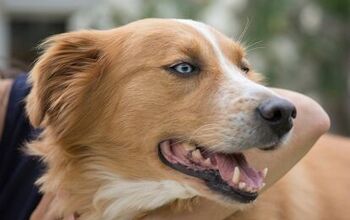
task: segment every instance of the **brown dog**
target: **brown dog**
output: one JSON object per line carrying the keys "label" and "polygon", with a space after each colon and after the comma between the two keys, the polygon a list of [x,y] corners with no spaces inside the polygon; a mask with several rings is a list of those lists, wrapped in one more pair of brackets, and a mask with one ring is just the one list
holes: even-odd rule
{"label": "brown dog", "polygon": [[[275,92],[256,83],[260,77],[251,70],[245,58],[244,51],[240,46],[212,28],[197,22],[185,20],[146,19],[109,31],[83,31],[59,35],[50,39],[44,44],[45,51],[31,72],[32,90],[27,99],[27,110],[32,124],[46,128],[39,140],[29,144],[31,153],[41,156],[47,164],[48,170],[39,181],[44,192],[64,191],[71,196],[57,202],[53,212],[63,215],[75,212],[79,213],[82,219],[131,219],[179,200],[186,200],[201,196],[228,206],[242,208],[256,199],[260,190],[272,181],[266,178],[268,164],[266,160],[253,167],[262,157],[253,155],[255,151],[275,149],[288,142],[296,112],[294,105],[278,96]],[[259,205],[249,211],[236,213],[233,219],[318,219],[327,215],[309,210],[327,209],[338,202],[339,194],[346,195],[345,187],[334,188],[337,179],[327,178],[328,184],[312,183],[311,178],[318,178],[316,172],[308,173],[325,151],[320,151],[318,157],[302,162],[296,175],[292,173],[261,198]],[[313,191],[311,204],[301,205],[301,201],[309,189]],[[341,183],[350,183],[343,170]],[[337,201],[324,199],[318,191],[322,189],[324,195]],[[293,190],[293,184],[301,187],[306,192]],[[334,210],[347,206],[339,204]],[[339,164],[336,170],[346,169]],[[333,187],[325,192],[322,187]]]}

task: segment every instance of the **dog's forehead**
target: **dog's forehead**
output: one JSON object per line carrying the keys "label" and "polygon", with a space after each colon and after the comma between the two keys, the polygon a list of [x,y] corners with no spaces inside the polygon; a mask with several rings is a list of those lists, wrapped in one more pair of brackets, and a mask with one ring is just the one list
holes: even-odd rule
{"label": "dog's forehead", "polygon": [[192,28],[202,35],[202,37],[206,39],[206,41],[208,41],[216,52],[217,52],[220,50],[219,45],[220,36],[214,33],[214,29],[211,27],[203,23],[197,21],[185,19],[173,19],[178,22],[186,25]]}
{"label": "dog's forehead", "polygon": [[[171,42],[175,44],[175,45],[179,42],[183,43],[185,39],[190,42],[197,41],[203,43],[198,45],[208,46],[212,48],[218,55],[218,51],[219,52],[226,55],[231,60],[236,62],[242,59],[244,55],[244,51],[242,47],[237,43],[227,37],[212,27],[206,24],[196,21],[185,19],[145,19],[126,25],[131,28],[132,32],[139,34],[143,37],[153,35],[157,35],[157,40],[160,42],[164,41],[168,43]],[[186,44],[181,45],[185,46]]]}

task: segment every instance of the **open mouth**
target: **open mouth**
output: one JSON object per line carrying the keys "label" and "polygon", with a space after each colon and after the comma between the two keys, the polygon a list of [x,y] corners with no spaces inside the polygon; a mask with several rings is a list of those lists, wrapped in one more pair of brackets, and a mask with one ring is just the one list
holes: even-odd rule
{"label": "open mouth", "polygon": [[244,203],[248,203],[253,201],[257,198],[259,190],[260,190],[265,186],[264,179],[267,173],[267,168],[260,171],[250,167],[243,154],[239,152],[228,154],[217,152],[209,152],[203,147],[193,144],[177,142],[176,140],[164,140],[159,145],[159,156],[162,162],[168,166],[183,173],[203,180],[210,189],[239,202]]}

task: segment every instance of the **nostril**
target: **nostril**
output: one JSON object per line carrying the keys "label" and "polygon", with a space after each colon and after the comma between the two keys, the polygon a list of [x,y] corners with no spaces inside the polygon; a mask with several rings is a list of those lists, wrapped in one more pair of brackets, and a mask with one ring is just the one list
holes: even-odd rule
{"label": "nostril", "polygon": [[297,112],[295,107],[294,106],[291,114],[291,117],[295,119],[297,115]]}
{"label": "nostril", "polygon": [[282,112],[280,108],[278,106],[270,105],[261,105],[259,108],[259,112],[262,118],[268,121],[275,122],[281,120],[282,116]]}

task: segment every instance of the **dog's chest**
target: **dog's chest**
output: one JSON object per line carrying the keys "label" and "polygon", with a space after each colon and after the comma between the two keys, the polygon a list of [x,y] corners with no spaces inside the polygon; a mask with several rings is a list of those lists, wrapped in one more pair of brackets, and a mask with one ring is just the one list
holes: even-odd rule
{"label": "dog's chest", "polygon": [[191,198],[197,195],[196,191],[192,188],[188,186],[172,180],[154,181],[129,181],[118,178],[100,188],[95,195],[93,200],[94,206],[101,210],[102,219],[110,220],[115,219],[132,219],[141,213],[153,210],[171,202],[177,199],[186,199]]}

